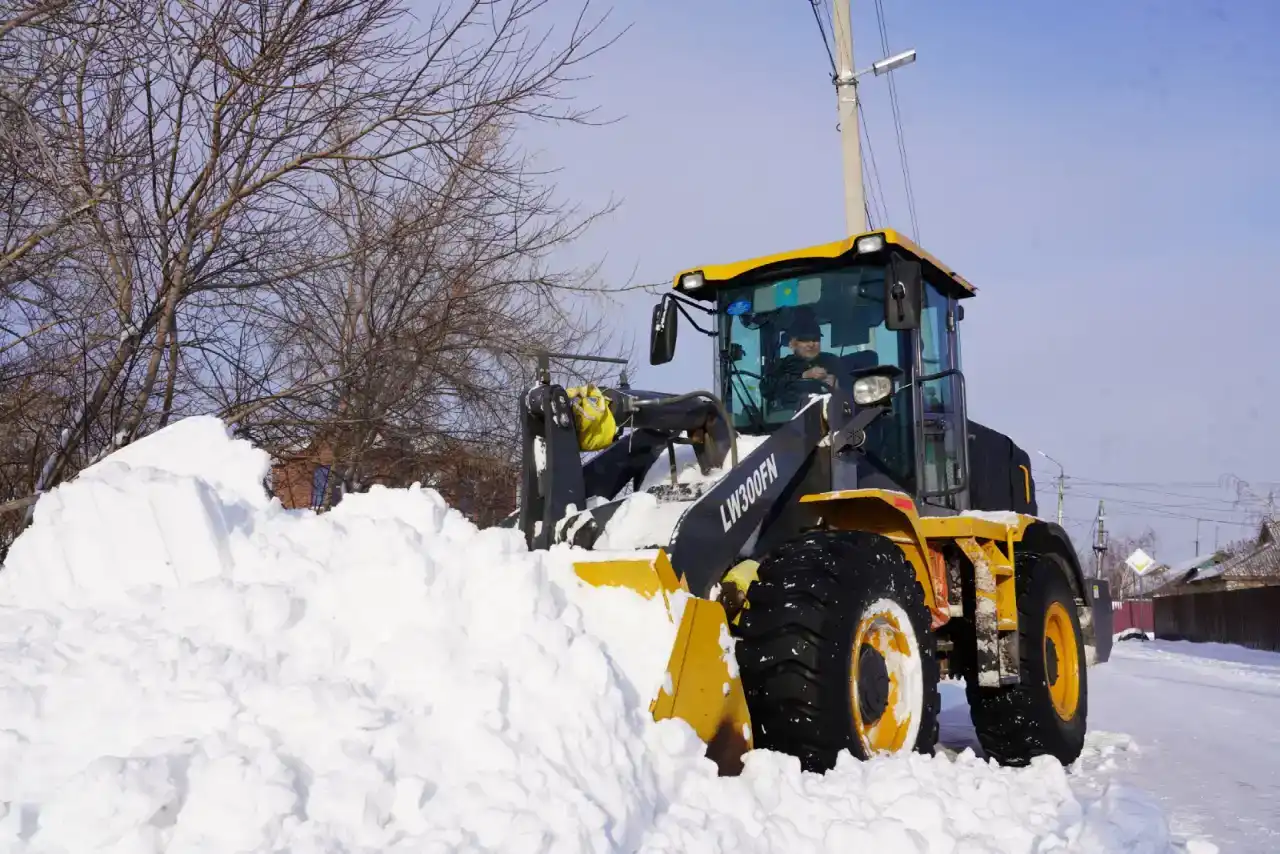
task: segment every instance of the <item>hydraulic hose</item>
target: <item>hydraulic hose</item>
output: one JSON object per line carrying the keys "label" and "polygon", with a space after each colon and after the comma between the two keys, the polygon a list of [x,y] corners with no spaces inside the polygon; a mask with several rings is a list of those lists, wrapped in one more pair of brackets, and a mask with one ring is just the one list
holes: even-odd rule
{"label": "hydraulic hose", "polygon": [[696,399],[703,399],[710,402],[715,408],[729,430],[731,459],[733,467],[737,467],[739,461],[737,445],[737,433],[721,400],[706,390],[701,390],[674,396],[643,400],[633,400],[632,404],[636,409],[651,405],[676,404]]}

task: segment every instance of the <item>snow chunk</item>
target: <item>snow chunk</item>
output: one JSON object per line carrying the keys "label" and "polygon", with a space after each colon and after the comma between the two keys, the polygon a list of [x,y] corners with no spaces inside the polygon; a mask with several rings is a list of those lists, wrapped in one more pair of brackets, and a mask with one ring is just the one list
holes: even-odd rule
{"label": "snow chunk", "polygon": [[693,503],[686,501],[661,501],[652,493],[640,492],[628,496],[620,505],[604,528],[595,544],[598,549],[609,550],[627,550],[668,547],[674,531],[682,516]]}
{"label": "snow chunk", "polygon": [[[733,467],[731,456],[727,454],[723,466],[704,475],[697,462],[695,449],[689,445],[676,445],[675,450],[677,477],[677,484],[702,484],[711,485],[720,480]],[[642,480],[640,488],[641,492],[654,486],[671,483],[671,467],[668,455],[664,452],[651,467]],[[762,445],[770,437],[739,434],[736,439],[739,463],[747,456]]]}
{"label": "snow chunk", "polygon": [[1020,515],[1011,511],[986,511],[968,510],[961,513],[961,517],[969,517],[1007,526],[1008,527],[1017,527],[1020,523]]}

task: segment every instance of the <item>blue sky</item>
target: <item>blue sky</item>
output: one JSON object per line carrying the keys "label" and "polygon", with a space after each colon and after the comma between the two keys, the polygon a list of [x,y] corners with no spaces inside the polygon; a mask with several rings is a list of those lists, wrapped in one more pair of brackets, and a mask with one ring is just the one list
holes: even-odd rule
{"label": "blue sky", "polygon": [[[1160,536],[1158,556],[1173,561],[1192,553],[1196,517],[1241,521],[1229,490],[1196,487],[1236,474],[1261,492],[1280,481],[1280,381],[1276,376],[1280,272],[1280,2],[907,2],[884,0],[890,52],[916,47],[920,59],[895,74],[922,243],[980,288],[961,329],[972,416],[1009,434],[1033,455],[1040,448],[1063,462],[1068,476],[1067,525],[1085,541],[1099,497],[1107,497],[1113,531],[1136,532],[1149,523]],[[679,269],[833,240],[844,234],[839,149],[829,65],[807,0],[648,0],[616,5],[613,22],[632,29],[594,62],[576,94],[620,121],[605,128],[542,131],[526,140],[541,149],[543,162],[562,167],[561,192],[589,203],[623,203],[574,249],[574,258],[605,258],[602,274],[614,282],[667,280]],[[633,294],[615,311],[615,328],[635,342],[637,384],[676,391],[710,383],[710,350],[686,328],[676,362],[659,370],[644,364],[649,295]],[[892,226],[910,229],[884,79],[861,86],[869,131]],[[882,55],[873,1],[854,0],[855,61],[862,68]],[[1042,515],[1054,511],[1053,466],[1037,456]],[[1252,532],[1225,523],[1217,529],[1223,542]],[[1201,524],[1202,550],[1213,545],[1213,521]]]}

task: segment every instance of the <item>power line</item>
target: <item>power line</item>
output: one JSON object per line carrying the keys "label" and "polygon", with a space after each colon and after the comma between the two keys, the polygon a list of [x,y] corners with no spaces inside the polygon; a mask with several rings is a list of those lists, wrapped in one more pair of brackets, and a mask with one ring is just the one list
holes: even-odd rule
{"label": "power line", "polygon": [[[888,214],[888,204],[881,180],[863,110],[861,100],[856,105],[859,119],[860,129],[864,139],[870,165],[871,176],[874,180],[875,187],[879,194],[881,210],[883,214],[882,222],[887,226]],[[870,191],[871,187],[869,182],[864,181]],[[867,192],[869,199],[872,193]]]}
{"label": "power line", "polygon": [[[1164,484],[1157,482],[1136,482],[1104,481],[1087,478],[1069,476],[1069,478],[1081,483],[1098,487],[1122,489],[1166,496],[1189,499],[1194,501],[1215,500],[1228,501],[1228,499],[1212,499],[1202,495],[1192,495],[1186,493],[1171,491],[1176,488],[1227,489],[1222,482],[1214,483],[1171,482]],[[1233,501],[1248,500],[1238,497]]]}
{"label": "power line", "polygon": [[1249,528],[1256,527],[1254,522],[1228,519],[1206,513],[1223,513],[1232,512],[1225,509],[1210,508],[1197,512],[1179,512],[1181,505],[1165,505],[1140,502],[1115,497],[1077,491],[1072,494],[1085,498],[1105,500],[1110,505],[1120,505],[1124,508],[1133,508],[1128,511],[1110,509],[1109,515],[1133,518],[1153,518],[1172,519],[1184,521],[1199,521],[1216,524]]}
{"label": "power line", "polygon": [[[910,222],[914,239],[920,241],[920,236],[904,134],[896,88],[895,75],[888,75],[888,87],[897,143],[898,147]],[[875,7],[883,55],[888,56],[890,52],[886,21],[884,13],[882,0],[876,0]]]}
{"label": "power line", "polygon": [[1123,506],[1135,508],[1145,513],[1165,518],[1192,520],[1251,527],[1253,523],[1202,515],[1211,512],[1229,512],[1204,509],[1200,513],[1188,512],[1180,512],[1183,508],[1176,506],[1164,505],[1139,502],[1118,498],[1087,493],[1076,493],[1082,497],[1106,500],[1110,504],[1119,504]]}
{"label": "power line", "polygon": [[[1112,482],[1068,475],[1065,480],[1070,484],[1078,484],[1095,489],[1133,491],[1173,498],[1186,499],[1186,501],[1174,503],[1166,502],[1140,501],[1130,498],[1118,498],[1113,495],[1074,490],[1077,494],[1108,500],[1116,500],[1135,505],[1165,509],[1196,510],[1226,513],[1255,511],[1267,505],[1267,500],[1257,496],[1251,497],[1238,495],[1232,498],[1217,498],[1159,489],[1149,486],[1138,486],[1123,482]],[[1057,474],[1033,469],[1033,474],[1040,477],[1056,479]],[[1217,488],[1224,488],[1219,484]]]}
{"label": "power line", "polygon": [[[1161,492],[1167,489],[1226,489],[1232,480],[1240,480],[1233,475],[1224,475],[1215,481],[1114,481],[1075,476],[1071,476],[1076,480],[1096,485],[1112,486],[1139,490],[1154,489]],[[1280,487],[1280,481],[1255,480],[1251,482],[1262,488]],[[1057,476],[1056,474],[1032,467],[1034,473]]]}
{"label": "power line", "polygon": [[[1201,515],[1205,513],[1225,514],[1246,512],[1236,507],[1226,506],[1227,502],[1222,502],[1218,505],[1206,503],[1195,503],[1187,504],[1144,501],[1091,491],[1067,488],[1066,493],[1084,498],[1097,499],[1159,513],[1179,518],[1194,519],[1198,518],[1204,521],[1219,521],[1227,524],[1227,520]],[[1043,490],[1048,493],[1055,493],[1056,485],[1041,481],[1036,484],[1038,492]],[[1067,481],[1069,487],[1072,479],[1068,476]]]}
{"label": "power line", "polygon": [[1139,500],[1132,498],[1116,497],[1112,494],[1087,491],[1077,493],[1081,495],[1108,500],[1122,500],[1132,504],[1167,509],[1194,510],[1224,512],[1235,512],[1241,509],[1240,502],[1212,499],[1205,499],[1188,502],[1162,502],[1147,500]]}
{"label": "power line", "polygon": [[835,75],[837,70],[833,52],[821,15],[819,8],[819,0],[808,0],[810,6],[829,60],[833,76]]}
{"label": "power line", "polygon": [[[1111,510],[1111,514],[1119,517],[1171,519],[1183,521],[1195,521],[1250,529],[1256,525],[1255,521],[1244,521],[1222,517],[1230,514],[1257,513],[1259,508],[1251,502],[1242,500],[1234,501],[1167,492],[1150,488],[1145,491],[1172,497],[1191,499],[1191,503],[1172,503],[1136,500],[1077,488],[1069,490],[1070,494],[1085,498],[1106,500],[1110,505],[1120,505],[1131,510]],[[1105,482],[1088,478],[1067,476],[1066,483],[1091,486],[1114,484],[1113,489],[1129,488],[1119,482]],[[1041,480],[1036,483],[1038,493],[1042,489],[1053,493],[1055,486],[1047,480]],[[1057,475],[1033,468],[1033,474],[1055,481]],[[1265,504],[1260,498],[1257,503]]]}

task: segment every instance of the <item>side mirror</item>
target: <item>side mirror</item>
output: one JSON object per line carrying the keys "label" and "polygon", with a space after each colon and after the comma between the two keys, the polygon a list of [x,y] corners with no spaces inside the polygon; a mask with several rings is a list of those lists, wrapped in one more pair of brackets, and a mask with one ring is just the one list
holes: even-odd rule
{"label": "side mirror", "polygon": [[886,328],[894,331],[913,330],[919,327],[923,288],[922,269],[919,261],[892,253],[885,269],[885,298]]}
{"label": "side mirror", "polygon": [[650,342],[650,365],[659,365],[667,363],[674,357],[677,335],[677,307],[674,299],[665,296],[653,309]]}

